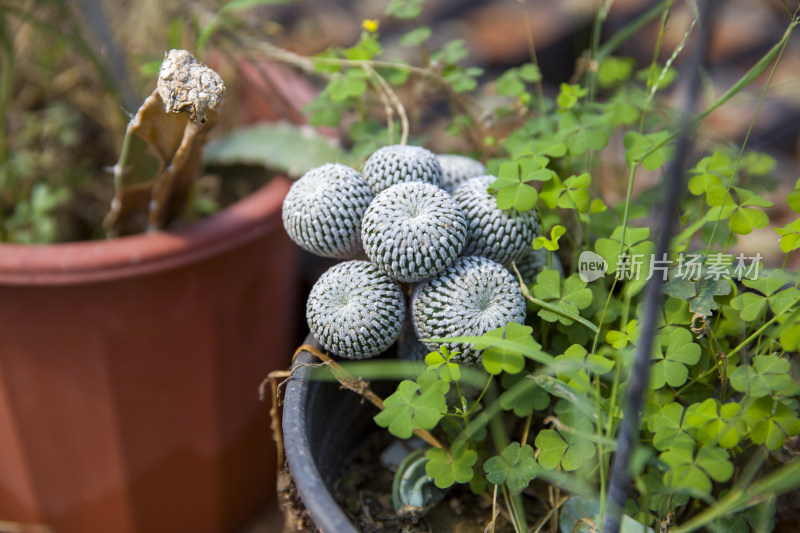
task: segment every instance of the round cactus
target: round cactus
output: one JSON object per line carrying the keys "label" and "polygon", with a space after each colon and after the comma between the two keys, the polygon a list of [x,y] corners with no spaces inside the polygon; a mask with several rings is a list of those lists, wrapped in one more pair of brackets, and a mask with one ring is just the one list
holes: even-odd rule
{"label": "round cactus", "polygon": [[384,351],[398,338],[405,316],[405,298],[399,284],[378,270],[376,266],[366,261],[349,261],[335,265],[323,274],[312,288],[306,305],[306,315],[311,332],[326,349],[339,356],[352,359],[362,359],[372,357]]}
{"label": "round cactus", "polygon": [[365,178],[376,195],[393,185],[411,182],[425,182],[440,187],[442,183],[442,171],[437,158],[433,153],[421,147],[402,145],[394,145],[380,148],[371,155],[365,163],[362,171]]}
{"label": "round cactus", "polygon": [[[419,339],[441,337],[476,336],[505,325],[509,322],[524,322],[527,304],[513,275],[501,265],[483,257],[461,257],[438,276],[420,283],[413,292],[411,308],[416,332]],[[470,345],[447,344],[448,349],[462,351],[454,360],[472,363],[480,362],[480,353]],[[439,349],[437,344],[428,344],[432,350]]]}
{"label": "round cactus", "polygon": [[461,209],[467,221],[467,238],[462,254],[485,257],[502,264],[506,264],[517,257],[531,245],[533,239],[539,232],[539,220],[536,210],[524,212],[513,210],[503,211],[497,206],[495,198],[486,190],[496,178],[492,176],[481,176],[468,180],[457,188],[452,196]]}
{"label": "round cactus", "polygon": [[460,185],[471,178],[482,176],[487,174],[487,169],[481,162],[465,156],[452,154],[439,154],[437,158],[442,169],[442,188],[451,193]]}
{"label": "round cactus", "polygon": [[405,282],[416,282],[436,275],[452,263],[461,252],[466,236],[466,223],[461,211],[451,197],[441,189],[428,183],[413,182],[397,184],[378,194],[368,208],[362,220],[362,239],[365,252],[378,268],[393,278]]}
{"label": "round cactus", "polygon": [[310,171],[293,184],[283,203],[282,217],[284,226],[291,239],[304,249],[320,256],[341,259],[352,259],[362,252],[361,239],[361,220],[373,196],[371,189],[360,173],[349,167],[339,164],[327,164]]}

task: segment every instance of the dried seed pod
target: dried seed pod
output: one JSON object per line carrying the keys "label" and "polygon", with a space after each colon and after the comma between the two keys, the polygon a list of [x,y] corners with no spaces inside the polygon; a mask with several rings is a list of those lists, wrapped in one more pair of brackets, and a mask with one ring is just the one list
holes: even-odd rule
{"label": "dried seed pod", "polygon": [[168,52],[160,68],[157,84],[157,90],[165,106],[168,113],[173,112],[188,111],[192,120],[198,120],[204,123],[207,112],[216,108],[222,101],[225,89],[222,78],[213,70],[201,63],[189,52],[185,50],[173,49]]}
{"label": "dried seed pod", "polygon": [[369,157],[362,170],[363,175],[376,195],[387,188],[400,183],[417,182],[425,182],[440,187],[442,183],[442,171],[437,158],[433,153],[422,147],[402,145],[394,145],[380,148]]}
{"label": "dried seed pod", "polygon": [[467,221],[467,238],[462,254],[486,257],[498,263],[505,264],[516,258],[531,245],[533,239],[540,231],[538,215],[535,210],[524,212],[513,210],[503,211],[497,206],[496,199],[487,190],[489,186],[496,178],[492,176],[482,176],[468,180],[455,190],[452,196],[461,209]]}
{"label": "dried seed pod", "polygon": [[466,236],[466,223],[460,209],[449,195],[441,189],[428,183],[413,182],[395,185],[378,194],[367,209],[362,221],[362,241],[367,256],[384,272],[393,278],[405,282],[415,282],[434,276],[452,263],[461,252]]}
{"label": "dried seed pod", "polygon": [[451,193],[460,185],[472,178],[482,176],[487,174],[487,169],[481,162],[465,156],[453,154],[441,154],[436,156],[440,164],[442,171],[442,188]]}
{"label": "dried seed pod", "polygon": [[311,332],[326,349],[339,356],[352,359],[362,359],[372,357],[384,351],[397,340],[405,317],[405,298],[399,284],[378,270],[376,266],[366,261],[347,261],[333,266],[320,277],[311,290],[306,307],[307,320]]}
{"label": "dried seed pod", "polygon": [[[512,322],[523,323],[526,313],[526,303],[515,277],[504,267],[485,257],[461,257],[437,277],[429,279],[417,285],[413,293],[411,307],[417,337],[421,339],[463,336],[477,336]],[[477,364],[480,360],[480,352],[468,345],[447,343],[448,349],[462,351],[454,360]],[[439,345],[431,343],[428,347],[436,351]]]}
{"label": "dried seed pod", "polygon": [[291,239],[304,249],[321,256],[342,259],[352,259],[362,252],[361,239],[361,220],[373,197],[371,189],[360,173],[349,167],[339,164],[327,164],[310,171],[293,184],[283,203],[282,217],[284,226]]}

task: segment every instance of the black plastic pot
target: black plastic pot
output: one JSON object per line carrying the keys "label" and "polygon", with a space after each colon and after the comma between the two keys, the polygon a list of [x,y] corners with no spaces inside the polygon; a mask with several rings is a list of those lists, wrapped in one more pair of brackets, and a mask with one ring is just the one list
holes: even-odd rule
{"label": "black plastic pot", "polygon": [[[351,391],[342,389],[337,382],[312,381],[308,379],[309,366],[297,369],[286,388],[283,410],[283,434],[287,461],[298,492],[317,527],[325,533],[359,533],[334,499],[332,491],[335,480],[366,435],[377,428],[371,417],[377,412],[373,406]],[[306,351],[297,356],[294,366],[319,362],[314,356]],[[316,347],[320,347],[317,341],[310,334],[305,342]]]}

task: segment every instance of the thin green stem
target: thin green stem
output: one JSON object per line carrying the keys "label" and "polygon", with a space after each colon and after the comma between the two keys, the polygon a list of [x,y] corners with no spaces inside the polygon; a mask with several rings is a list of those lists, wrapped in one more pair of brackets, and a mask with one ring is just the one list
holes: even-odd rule
{"label": "thin green stem", "polygon": [[[730,195],[730,191],[733,184],[747,144],[762,106],[766,96],[767,92],[770,87],[775,73],[788,43],[788,39],[786,39],[781,47],[764,88],[761,93],[759,101],[738,154],[731,177],[727,186],[726,191],[719,214],[714,223],[707,245],[705,255],[708,255],[713,239],[722,216],[725,205]],[[786,32],[790,32],[795,24],[791,24]],[[726,243],[725,250],[729,247]]]}

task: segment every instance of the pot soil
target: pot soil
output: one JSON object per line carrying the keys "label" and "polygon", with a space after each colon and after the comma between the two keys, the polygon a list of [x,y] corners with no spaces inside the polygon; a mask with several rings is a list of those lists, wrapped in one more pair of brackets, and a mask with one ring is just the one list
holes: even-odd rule
{"label": "pot soil", "polygon": [[100,241],[37,246],[0,245],[0,520],[47,524],[60,533],[215,532],[235,531],[264,509],[274,493],[274,451],[256,392],[260,378],[271,370],[284,367],[293,342],[299,287],[296,249],[281,227],[281,203],[291,183],[277,178],[256,193],[215,215],[183,230]]}
{"label": "pot soil", "polygon": [[[320,362],[313,354],[304,351],[298,354],[293,365],[293,376],[286,386],[283,407],[283,437],[288,467],[279,478],[279,497],[287,522],[284,533],[308,531],[312,522],[319,531],[342,533],[369,533],[403,531],[407,533],[482,533],[491,519],[491,500],[483,496],[474,495],[467,486],[457,486],[424,517],[398,517],[393,508],[391,494],[393,472],[381,465],[380,456],[384,449],[397,439],[376,425],[372,419],[378,410],[353,391],[344,389],[336,382],[308,380],[309,366]],[[391,393],[394,384],[370,383],[371,388],[383,395]],[[505,533],[514,530],[501,514],[497,522],[496,533]],[[310,335],[304,342],[319,349],[321,345]]]}

